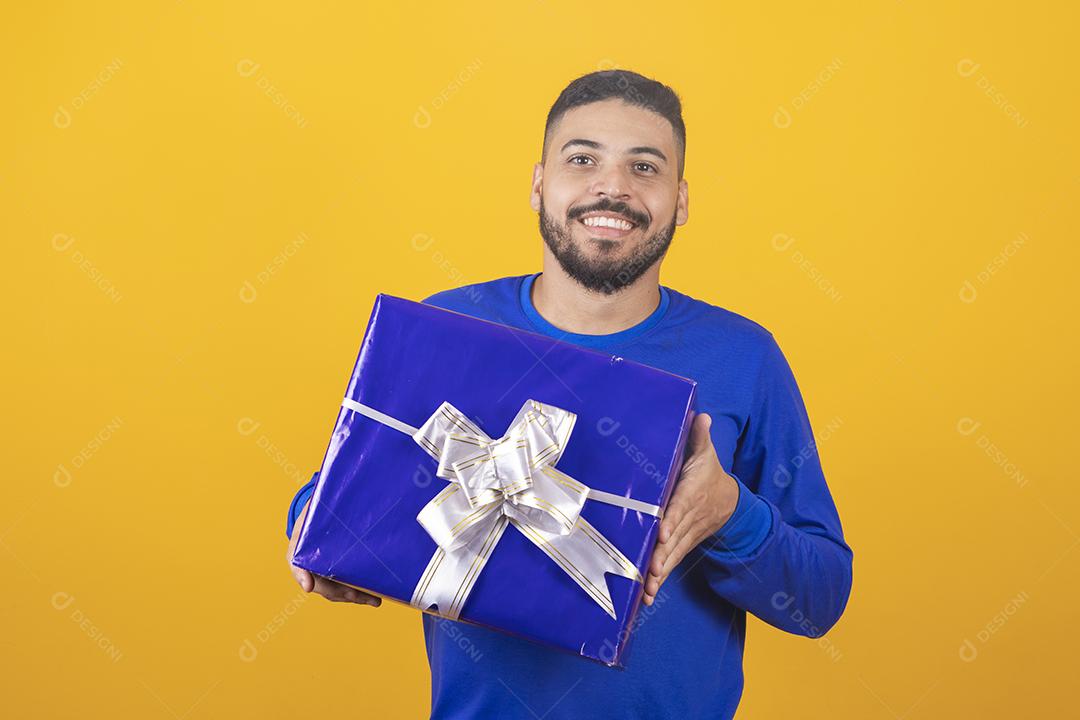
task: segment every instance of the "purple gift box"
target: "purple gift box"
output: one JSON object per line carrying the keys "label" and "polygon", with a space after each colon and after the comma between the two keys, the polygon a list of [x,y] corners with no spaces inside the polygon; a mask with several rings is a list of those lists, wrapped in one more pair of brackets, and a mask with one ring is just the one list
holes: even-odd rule
{"label": "purple gift box", "polygon": [[622,666],[663,512],[681,468],[692,419],[696,382],[664,371],[534,333],[381,293],[376,300],[297,543],[293,564],[342,583],[448,618],[497,629],[615,666]]}

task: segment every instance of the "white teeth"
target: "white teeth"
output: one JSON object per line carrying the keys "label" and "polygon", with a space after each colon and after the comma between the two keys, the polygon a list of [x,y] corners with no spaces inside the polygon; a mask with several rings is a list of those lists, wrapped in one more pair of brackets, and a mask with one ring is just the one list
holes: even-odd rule
{"label": "white teeth", "polygon": [[603,216],[593,216],[582,219],[584,224],[591,227],[607,227],[624,230],[628,230],[632,229],[633,225],[626,221],[621,219]]}

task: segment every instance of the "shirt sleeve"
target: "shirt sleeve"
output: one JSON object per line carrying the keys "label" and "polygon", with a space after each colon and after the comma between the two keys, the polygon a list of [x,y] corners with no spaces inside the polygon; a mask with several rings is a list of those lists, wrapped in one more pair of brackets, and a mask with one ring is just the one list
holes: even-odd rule
{"label": "shirt sleeve", "polygon": [[296,520],[313,493],[316,482],[318,478],[318,472],[316,472],[311,479],[297,491],[292,501],[287,514],[286,531],[286,536],[290,539],[293,532]]}
{"label": "shirt sleeve", "polygon": [[852,550],[844,540],[839,516],[823,474],[809,418],[792,370],[771,334],[762,357],[749,417],[735,452],[731,474],[739,486],[739,501],[731,517],[713,538],[702,543],[704,573],[711,589],[730,603],[783,630],[808,637],[820,637],[838,621],[846,606],[852,586]]}

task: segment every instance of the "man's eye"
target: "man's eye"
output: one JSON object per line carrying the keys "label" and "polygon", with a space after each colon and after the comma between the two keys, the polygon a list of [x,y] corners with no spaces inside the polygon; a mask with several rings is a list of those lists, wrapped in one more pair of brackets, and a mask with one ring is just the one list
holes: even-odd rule
{"label": "man's eye", "polygon": [[582,160],[591,161],[590,157],[583,155],[576,155],[569,158],[569,162],[573,164],[583,164],[581,163],[575,163],[575,160]]}
{"label": "man's eye", "polygon": [[655,167],[649,163],[644,162],[635,163],[635,168],[639,169],[644,168],[643,172],[656,172]]}

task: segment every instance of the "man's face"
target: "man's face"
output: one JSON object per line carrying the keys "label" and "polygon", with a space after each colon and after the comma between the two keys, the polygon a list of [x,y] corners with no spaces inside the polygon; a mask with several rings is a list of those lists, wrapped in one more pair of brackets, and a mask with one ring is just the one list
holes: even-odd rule
{"label": "man's face", "polygon": [[687,220],[687,183],[678,178],[678,151],[672,125],[657,113],[613,99],[581,106],[568,111],[550,132],[546,160],[534,168],[532,207],[538,211],[541,235],[564,271],[587,289],[610,295],[633,283],[666,254],[676,228]]}

